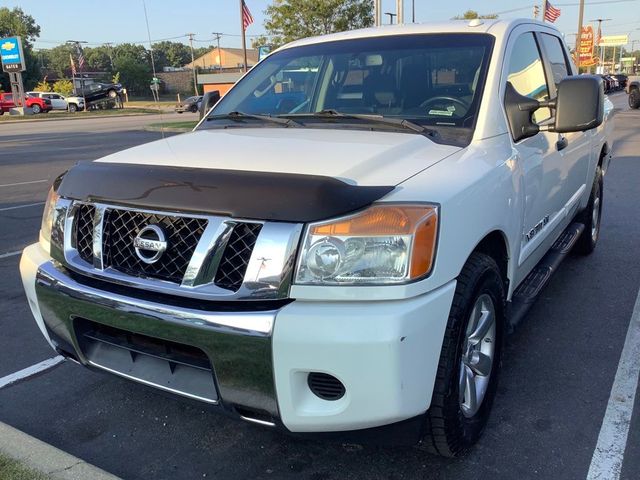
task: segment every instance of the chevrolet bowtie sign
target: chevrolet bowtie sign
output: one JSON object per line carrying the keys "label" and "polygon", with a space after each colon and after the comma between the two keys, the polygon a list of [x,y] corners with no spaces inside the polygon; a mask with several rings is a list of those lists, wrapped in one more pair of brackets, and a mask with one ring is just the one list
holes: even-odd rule
{"label": "chevrolet bowtie sign", "polygon": [[25,70],[24,54],[23,53],[21,38],[17,36],[13,37],[9,37],[0,39],[0,54],[2,66],[5,72],[20,72]]}

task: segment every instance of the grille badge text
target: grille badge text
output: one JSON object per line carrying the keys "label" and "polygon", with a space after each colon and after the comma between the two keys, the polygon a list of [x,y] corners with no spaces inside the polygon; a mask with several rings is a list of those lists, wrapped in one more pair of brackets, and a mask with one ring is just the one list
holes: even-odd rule
{"label": "grille badge text", "polygon": [[166,235],[160,226],[153,224],[154,225],[149,225],[140,230],[134,240],[133,244],[137,257],[143,262],[147,264],[153,264],[158,261],[166,250],[168,245],[166,239]]}

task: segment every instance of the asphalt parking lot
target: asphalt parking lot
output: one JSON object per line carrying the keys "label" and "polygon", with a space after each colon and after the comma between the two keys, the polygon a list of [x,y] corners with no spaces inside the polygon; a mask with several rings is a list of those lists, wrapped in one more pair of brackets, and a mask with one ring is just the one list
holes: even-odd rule
{"label": "asphalt parking lot", "polygon": [[[413,449],[333,444],[289,438],[273,430],[239,422],[126,381],[84,369],[69,362],[0,390],[0,420],[125,479],[265,478],[365,479],[585,479],[594,454],[640,283],[640,111],[627,111],[625,94],[616,94],[611,98],[619,108],[612,164],[605,180],[602,233],[597,251],[587,258],[569,256],[516,333],[509,339],[499,390],[490,422],[479,445],[465,458],[453,460],[437,458]],[[146,116],[79,121],[74,120],[0,125],[0,326],[0,378],[54,356],[33,321],[23,293],[18,270],[19,254],[13,254],[36,240],[47,187],[57,174],[79,161],[91,160],[119,150],[160,138],[160,133],[142,131],[143,124],[160,121]],[[640,468],[640,400],[637,396],[622,469],[622,479],[637,479]]]}

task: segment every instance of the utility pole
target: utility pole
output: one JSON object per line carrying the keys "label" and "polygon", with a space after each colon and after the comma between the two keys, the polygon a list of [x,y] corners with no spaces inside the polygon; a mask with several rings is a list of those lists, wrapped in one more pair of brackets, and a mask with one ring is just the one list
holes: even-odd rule
{"label": "utility pole", "polygon": [[[580,66],[580,49],[582,34],[583,23],[584,9],[584,4],[585,4],[584,0],[580,0],[578,22],[578,28],[576,38],[575,50],[576,58],[576,62],[579,70]],[[589,67],[589,72],[590,74],[591,67]]]}
{"label": "utility pole", "polygon": [[389,23],[391,26],[394,22],[394,17],[398,16],[397,15],[397,14],[389,12],[385,12],[384,14],[389,16]]}
{"label": "utility pole", "polygon": [[416,23],[415,10],[415,0],[412,0],[412,23]]}
{"label": "utility pole", "polygon": [[108,49],[108,53],[110,61],[110,64],[113,72],[114,69],[113,56],[112,50],[112,46],[113,44],[109,42],[108,42],[104,44]]}
{"label": "utility pole", "polygon": [[189,37],[191,55],[192,63],[191,61],[193,75],[194,87],[195,95],[197,96],[199,95],[198,91],[197,82],[196,68],[194,56],[193,44],[193,40],[194,34],[192,33],[187,33],[189,34],[185,34]]}
{"label": "utility pole", "polygon": [[[79,59],[78,66],[80,77],[81,93],[83,98],[84,108],[85,113],[87,110],[87,104],[85,94],[85,85],[84,78],[82,75],[82,70],[84,70],[84,59],[81,63]],[[87,41],[69,40],[64,43],[75,46],[76,52],[76,56],[82,54],[82,44],[88,43]],[[74,86],[74,93],[76,93],[75,80],[75,76],[73,80]]]}
{"label": "utility pole", "polygon": [[403,0],[396,0],[396,7],[397,23],[400,24],[404,24],[404,5]]}
{"label": "utility pole", "polygon": [[381,0],[374,0],[374,26],[378,27],[381,26],[382,22],[382,11]]}
{"label": "utility pole", "polygon": [[217,42],[218,67],[220,71],[222,68],[222,62],[220,46],[220,39],[222,35],[221,33],[217,32],[213,32],[214,37]]}
{"label": "utility pole", "polygon": [[[597,38],[600,43],[601,40],[602,33],[601,29],[601,25],[603,21],[604,22],[612,20],[613,19],[608,18],[604,19],[603,18],[600,18],[596,19],[590,20],[591,23],[596,22],[598,22],[598,29]],[[603,45],[601,48],[598,44],[599,48],[600,62],[602,70],[601,74],[602,73],[606,73],[604,71],[604,54],[606,49]]]}

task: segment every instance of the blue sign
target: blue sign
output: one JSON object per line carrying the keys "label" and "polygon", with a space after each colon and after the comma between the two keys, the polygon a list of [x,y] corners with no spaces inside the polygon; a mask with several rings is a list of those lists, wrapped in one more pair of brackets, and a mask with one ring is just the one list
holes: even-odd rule
{"label": "blue sign", "polygon": [[24,57],[21,40],[20,36],[14,36],[0,39],[0,52],[1,62],[4,70],[13,72],[25,70],[25,66]]}
{"label": "blue sign", "polygon": [[264,45],[266,46],[262,46],[258,47],[258,60],[260,61],[267,57],[270,54],[271,50],[271,46],[270,46]]}

